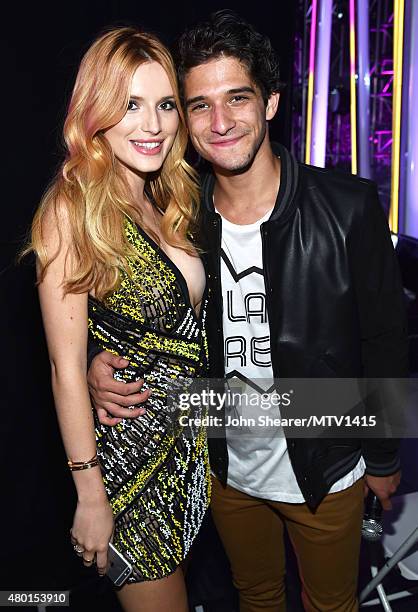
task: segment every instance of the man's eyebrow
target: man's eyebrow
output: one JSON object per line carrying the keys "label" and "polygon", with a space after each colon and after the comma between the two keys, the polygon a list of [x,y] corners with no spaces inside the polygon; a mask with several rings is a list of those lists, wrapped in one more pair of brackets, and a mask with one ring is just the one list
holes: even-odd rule
{"label": "man's eyebrow", "polygon": [[[254,88],[249,86],[242,86],[244,87],[233,88],[226,91],[225,93],[229,95],[232,94],[247,93],[251,93],[256,94],[256,92]],[[199,102],[203,101],[205,100],[207,96],[200,95],[202,96],[198,96],[191,98],[187,99],[185,104],[187,108],[188,107],[193,104]]]}
{"label": "man's eyebrow", "polygon": [[255,94],[256,93],[255,89],[249,86],[243,86],[245,87],[241,87],[228,90],[226,93],[230,94],[234,94],[246,92],[247,93],[251,93]]}
{"label": "man's eyebrow", "polygon": [[186,100],[185,104],[186,108],[195,103],[205,100],[205,97],[203,96],[195,96],[197,97],[190,98]]}

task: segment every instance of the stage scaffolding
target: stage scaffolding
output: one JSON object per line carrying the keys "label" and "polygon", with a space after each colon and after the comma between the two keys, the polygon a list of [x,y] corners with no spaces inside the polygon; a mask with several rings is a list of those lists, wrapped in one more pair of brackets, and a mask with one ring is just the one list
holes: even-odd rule
{"label": "stage scaffolding", "polygon": [[[355,147],[361,156],[361,144],[365,147],[369,146],[370,158],[370,176],[378,183],[383,205],[388,211],[390,198],[392,139],[393,50],[393,0],[369,0],[369,24],[370,34],[369,41],[370,93],[369,102],[370,124],[369,138]],[[350,6],[349,0],[337,0],[332,3],[332,30],[329,77],[327,124],[325,155],[325,165],[352,171],[352,146],[350,112]],[[309,67],[309,57],[312,21],[312,0],[299,0],[298,4],[293,75],[292,151],[299,160],[305,161],[306,155]],[[357,102],[357,119],[361,112]]]}

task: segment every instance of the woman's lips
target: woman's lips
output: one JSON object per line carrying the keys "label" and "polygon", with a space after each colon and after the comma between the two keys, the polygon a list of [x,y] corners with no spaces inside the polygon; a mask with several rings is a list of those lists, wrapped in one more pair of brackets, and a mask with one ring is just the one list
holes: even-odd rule
{"label": "woman's lips", "polygon": [[142,155],[151,156],[159,154],[161,152],[163,141],[130,141],[135,150]]}

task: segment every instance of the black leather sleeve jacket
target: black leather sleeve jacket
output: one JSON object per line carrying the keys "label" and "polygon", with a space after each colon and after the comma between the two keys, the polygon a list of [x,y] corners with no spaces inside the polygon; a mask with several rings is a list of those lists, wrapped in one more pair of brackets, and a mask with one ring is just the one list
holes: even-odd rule
{"label": "black leather sleeve jacket", "polygon": [[[276,204],[270,219],[261,225],[264,273],[270,332],[273,373],[276,378],[345,377],[407,377],[407,337],[402,286],[387,221],[378,200],[377,189],[373,182],[334,170],[318,168],[301,164],[281,145],[273,145],[273,150],[281,159],[281,182]],[[299,439],[287,439],[289,456],[299,485],[309,507],[314,511],[332,485],[354,467],[362,454],[365,460],[367,473],[378,476],[391,475],[399,469],[398,439]],[[202,238],[207,247],[208,266],[213,299],[207,321],[212,378],[224,378],[224,346],[222,330],[222,298],[220,272],[221,218],[213,209],[214,176],[208,173],[202,179]],[[209,439],[211,468],[223,483],[227,481],[228,455],[225,437]]]}

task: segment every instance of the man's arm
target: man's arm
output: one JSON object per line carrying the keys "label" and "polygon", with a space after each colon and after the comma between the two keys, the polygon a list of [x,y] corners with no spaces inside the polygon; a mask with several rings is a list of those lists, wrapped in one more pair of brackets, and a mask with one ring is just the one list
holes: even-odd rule
{"label": "man's arm", "polygon": [[92,362],[95,357],[103,350],[92,338],[90,334],[89,334],[88,338],[87,355],[87,369],[89,369]]}
{"label": "man's arm", "polygon": [[[368,379],[405,378],[408,374],[408,356],[406,320],[402,285],[398,265],[385,215],[380,205],[376,186],[372,183],[369,187],[364,208],[364,212],[358,239],[352,245],[352,269],[357,300],[361,332],[362,348],[363,376]],[[366,491],[370,488],[379,498],[385,510],[390,508],[389,496],[395,492],[400,480],[399,439],[389,438],[369,438],[362,440],[362,450],[366,465]],[[396,406],[387,403],[387,409],[396,411]],[[385,388],[384,380],[380,388]]]}
{"label": "man's arm", "polygon": [[124,418],[134,419],[145,413],[145,408],[138,406],[134,408],[128,408],[146,402],[152,392],[148,389],[142,392],[143,379],[137,382],[125,383],[115,380],[113,376],[115,370],[125,368],[130,364],[128,360],[103,350],[89,338],[88,351],[88,369],[87,380],[92,403],[97,412],[99,420],[102,424],[113,426],[117,424]]}

